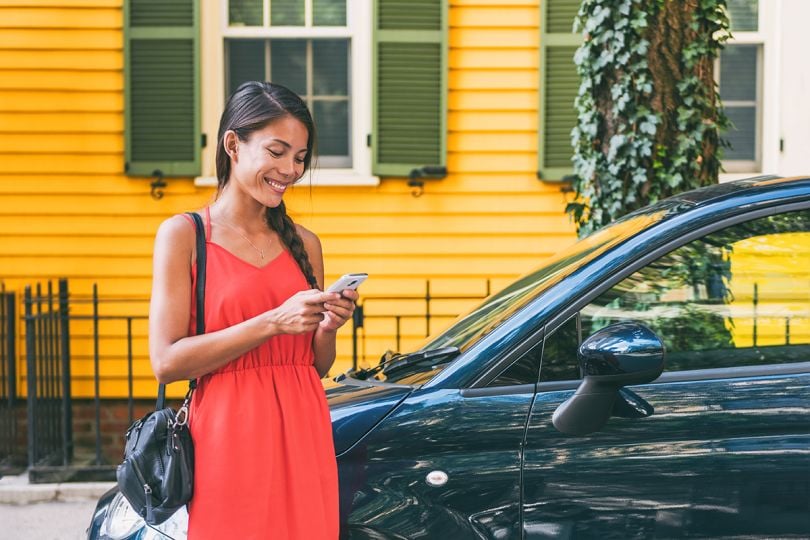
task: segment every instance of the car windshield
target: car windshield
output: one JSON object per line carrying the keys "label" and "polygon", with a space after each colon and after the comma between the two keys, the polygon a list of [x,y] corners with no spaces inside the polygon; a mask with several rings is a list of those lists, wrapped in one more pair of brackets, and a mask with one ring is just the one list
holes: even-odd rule
{"label": "car windshield", "polygon": [[[439,362],[426,362],[422,358],[424,352],[442,349],[453,349],[463,352],[548,288],[602,254],[653,224],[691,204],[676,200],[667,200],[628,215],[606,227],[584,238],[546,260],[544,265],[519,279],[499,292],[490,296],[470,312],[457,318],[446,330],[430,338],[413,352],[403,355],[400,368],[387,374],[382,370],[366,370],[355,376],[405,384],[421,384],[429,379],[454,359],[455,355],[442,356]],[[407,359],[411,354],[415,360],[409,366]]]}

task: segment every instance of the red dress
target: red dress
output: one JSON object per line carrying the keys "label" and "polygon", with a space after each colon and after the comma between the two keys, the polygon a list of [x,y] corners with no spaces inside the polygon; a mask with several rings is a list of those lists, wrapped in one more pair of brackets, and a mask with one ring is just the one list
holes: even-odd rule
{"label": "red dress", "polygon": [[[301,335],[279,335],[200,379],[192,400],[190,425],[195,451],[194,494],[189,506],[189,539],[247,539],[332,540],[338,537],[338,494],[337,471],[329,412],[321,382],[313,364],[312,333]],[[295,293],[309,287],[293,256],[286,250],[261,268],[241,260],[221,246],[210,241],[210,216],[207,220],[207,270],[205,308],[206,333],[224,329],[278,306]],[[195,331],[195,300],[192,296],[191,334]],[[192,279],[196,285],[196,265],[192,270]]]}

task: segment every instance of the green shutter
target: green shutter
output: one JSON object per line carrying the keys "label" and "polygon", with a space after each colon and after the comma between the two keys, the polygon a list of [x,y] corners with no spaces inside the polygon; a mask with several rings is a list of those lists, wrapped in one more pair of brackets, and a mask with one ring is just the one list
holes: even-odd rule
{"label": "green shutter", "polygon": [[372,138],[374,174],[385,176],[408,176],[411,170],[427,166],[442,167],[446,166],[447,52],[447,0],[374,0],[373,134]]}
{"label": "green shutter", "polygon": [[127,0],[124,7],[125,51],[125,154],[127,175],[152,177],[157,169],[165,176],[192,176],[200,174],[201,129],[200,123],[199,52],[199,2],[195,0]]}
{"label": "green shutter", "polygon": [[573,32],[573,23],[580,5],[579,0],[543,0],[542,7],[540,54],[540,66],[542,86],[539,95],[539,154],[538,177],[545,181],[560,181],[566,176],[573,174],[571,159],[573,152],[570,140],[571,131],[575,127],[577,119],[574,104],[579,85],[579,79],[573,59],[574,54],[581,41],[581,36]]}

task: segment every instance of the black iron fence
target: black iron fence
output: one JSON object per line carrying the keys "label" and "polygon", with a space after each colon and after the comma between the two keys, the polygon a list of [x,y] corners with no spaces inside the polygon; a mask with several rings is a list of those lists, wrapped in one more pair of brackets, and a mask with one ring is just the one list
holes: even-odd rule
{"label": "black iron fence", "polygon": [[[473,295],[454,295],[432,294],[431,281],[426,280],[424,294],[400,295],[374,295],[362,296],[355,311],[352,323],[352,368],[357,369],[359,363],[379,360],[375,358],[368,359],[365,346],[366,334],[363,330],[367,321],[385,321],[390,323],[389,333],[394,337],[393,352],[401,351],[403,335],[403,322],[410,320],[424,321],[424,333],[420,333],[421,337],[428,337],[435,328],[435,323],[458,317],[458,312],[436,312],[435,306],[438,301],[467,301],[484,299],[491,294],[491,281],[486,279],[483,294]],[[390,308],[393,304],[400,311],[407,302],[416,307],[411,314],[391,313]]]}
{"label": "black iron fence", "polygon": [[34,467],[71,464],[73,458],[73,445],[71,403],[70,343],[67,280],[59,280],[57,292],[53,291],[53,284],[48,282],[44,290],[40,283],[33,288],[27,285],[24,294],[24,310],[27,394],[28,465]]}
{"label": "black iron fence", "polygon": [[[25,287],[22,321],[24,325],[27,402],[27,458],[30,481],[38,482],[103,479],[112,480],[123,449],[123,434],[132,421],[154,405],[154,397],[137,399],[136,394],[147,395],[158,387],[150,375],[136,374],[133,361],[145,354],[142,349],[136,357],[133,343],[141,337],[133,332],[133,324],[146,322],[148,298],[119,298],[100,295],[95,284],[90,295],[79,295],[69,292],[67,279],[49,283]],[[487,280],[484,292],[478,295],[435,295],[428,280],[423,294],[396,296],[364,296],[352,323],[352,366],[365,361],[366,325],[371,321],[390,321],[390,330],[385,331],[386,336],[393,336],[393,345],[399,351],[404,335],[402,324],[405,320],[424,320],[424,335],[429,335],[436,320],[455,317],[458,313],[448,313],[447,309],[437,310],[438,302],[481,299],[490,293],[490,284]],[[14,371],[16,352],[14,346],[15,299],[11,296],[0,315],[5,323],[0,342],[5,345],[1,376],[7,403],[13,404],[19,390],[13,386],[20,378]],[[125,398],[109,399],[110,390],[102,391],[102,384],[111,376],[120,382],[122,375],[126,380]],[[101,339],[111,339],[111,332],[115,334],[116,349],[102,351]],[[0,411],[0,429],[14,429],[13,414],[4,422],[3,407]],[[393,306],[413,305],[405,315],[395,313]],[[81,351],[72,357],[71,342],[80,344]],[[83,365],[81,373],[71,373],[71,363]],[[114,394],[123,394],[119,383]],[[82,389],[76,393],[73,385],[80,384]],[[136,384],[147,384],[136,392]],[[125,362],[125,373],[121,369],[122,358]],[[109,368],[102,374],[104,362]]]}
{"label": "black iron fence", "polygon": [[[60,280],[55,288],[51,283],[25,288],[22,318],[18,312],[17,298],[0,287],[0,467],[19,452],[21,438],[31,482],[103,479],[112,480],[123,449],[123,434],[132,421],[154,405],[152,390],[157,388],[151,372],[140,364],[148,354],[144,345],[148,304],[148,298],[129,298],[101,297],[95,284],[90,295],[70,294],[66,280]],[[356,311],[351,330],[353,366],[378,362],[380,343],[399,352],[405,341],[428,336],[457,314],[457,310],[490,294],[490,282],[486,281],[479,294],[465,295],[434,294],[430,281],[425,281],[424,293],[405,295],[363,295]],[[16,324],[20,319],[24,326],[25,342],[25,363],[17,363]],[[753,306],[753,340],[756,347],[761,314],[757,313],[758,295],[755,288]],[[784,344],[791,344],[791,319],[784,319]],[[27,393],[26,408],[22,408],[20,384],[24,382]],[[376,340],[374,350],[366,354],[366,340],[370,337]],[[71,366],[81,366],[76,373],[71,373]],[[25,379],[18,371],[22,365],[25,370]],[[370,324],[375,330],[366,333]],[[136,333],[132,327],[140,324]],[[102,354],[102,339],[106,344]]]}

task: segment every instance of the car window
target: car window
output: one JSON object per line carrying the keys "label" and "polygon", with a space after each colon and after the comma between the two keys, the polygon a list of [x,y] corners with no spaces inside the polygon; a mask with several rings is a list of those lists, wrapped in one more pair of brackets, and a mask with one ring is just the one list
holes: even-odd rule
{"label": "car window", "polygon": [[580,341],[580,337],[577,325],[577,316],[573,316],[545,338],[539,382],[580,379],[581,375],[577,358],[577,351]]}
{"label": "car window", "polygon": [[616,322],[634,320],[647,325],[663,339],[667,351],[666,370],[671,371],[804,361],[810,358],[810,211],[805,210],[766,217],[732,226],[684,245],[634,273],[600,296],[580,312],[583,336],[587,336],[599,329]]}
{"label": "car window", "polygon": [[542,351],[542,342],[533,347],[507,368],[503,372],[486,386],[490,387],[511,386],[516,385],[533,384],[537,381],[541,355]]}

